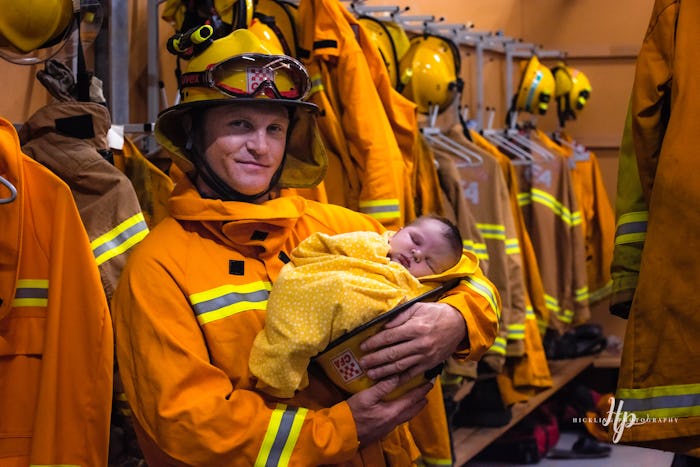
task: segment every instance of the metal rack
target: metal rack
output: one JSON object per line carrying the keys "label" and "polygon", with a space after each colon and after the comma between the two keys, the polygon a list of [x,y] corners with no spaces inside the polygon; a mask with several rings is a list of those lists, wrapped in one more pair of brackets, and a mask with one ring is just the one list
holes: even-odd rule
{"label": "metal rack", "polygon": [[[113,124],[124,126],[125,130],[141,131],[147,123],[130,124],[129,93],[129,59],[130,55],[129,44],[128,2],[124,0],[103,0],[105,4],[105,19],[104,30],[98,39],[95,54],[95,65],[96,73],[103,78],[104,86]],[[152,126],[155,121],[159,111],[160,88],[159,79],[159,23],[158,6],[165,0],[148,0],[147,9],[147,112],[148,120]]]}
{"label": "metal rack", "polygon": [[359,15],[367,15],[374,16],[378,19],[391,21],[400,24],[406,31],[416,33],[427,33],[440,35],[451,40],[458,45],[462,45],[475,49],[475,119],[479,128],[483,128],[486,109],[484,99],[485,92],[484,85],[484,58],[487,51],[503,54],[505,63],[505,96],[509,97],[514,92],[513,85],[513,60],[517,58],[528,58],[533,55],[543,58],[566,58],[566,53],[555,50],[545,50],[535,44],[523,42],[519,39],[507,36],[501,31],[479,31],[474,29],[475,25],[471,22],[465,23],[453,23],[445,22],[445,18],[432,15],[409,15],[410,6],[401,7],[397,5],[375,6],[364,5],[363,0],[351,0],[349,10]]}

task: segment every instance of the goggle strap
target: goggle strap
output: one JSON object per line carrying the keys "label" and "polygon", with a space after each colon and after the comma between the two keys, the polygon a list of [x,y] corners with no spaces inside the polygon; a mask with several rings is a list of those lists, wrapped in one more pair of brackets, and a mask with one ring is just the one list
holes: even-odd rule
{"label": "goggle strap", "polygon": [[210,82],[209,73],[206,71],[202,72],[192,72],[182,73],[180,76],[180,89],[188,87],[210,87]]}

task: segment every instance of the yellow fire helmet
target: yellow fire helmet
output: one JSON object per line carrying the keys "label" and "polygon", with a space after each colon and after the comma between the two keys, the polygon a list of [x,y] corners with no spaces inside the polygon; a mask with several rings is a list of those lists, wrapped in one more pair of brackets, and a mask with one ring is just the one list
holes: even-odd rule
{"label": "yellow fire helmet", "polygon": [[567,120],[572,120],[576,118],[577,112],[582,111],[591,95],[592,89],[590,83],[586,75],[579,70],[568,66],[564,62],[560,62],[551,70],[555,80],[557,107],[561,126]]}
{"label": "yellow fire helmet", "polygon": [[399,75],[407,80],[400,91],[404,96],[416,104],[419,112],[425,114],[429,113],[431,106],[438,105],[438,112],[442,112],[451,104],[461,91],[463,83],[460,77],[461,60],[459,49],[451,40],[439,36],[426,34],[413,37],[410,41],[410,47],[400,61],[399,68]]}
{"label": "yellow fire helmet", "polygon": [[253,19],[254,9],[254,0],[214,0],[214,6],[223,22],[232,25],[232,29],[238,29],[250,27]]}
{"label": "yellow fire helmet", "polygon": [[[325,373],[332,382],[345,392],[353,394],[373,386],[376,382],[368,377],[359,365],[358,361],[366,354],[359,347],[364,341],[381,331],[386,323],[417,302],[435,302],[441,294],[455,287],[459,282],[460,278],[456,277],[426,292],[403,303],[333,340],[325,349],[312,359]],[[423,373],[415,376],[395,389],[382,399],[386,401],[394,400],[411,390],[434,379],[442,371],[443,365],[441,364]]]}
{"label": "yellow fire helmet", "polygon": [[170,23],[177,32],[184,32],[196,26],[207,24],[213,27],[216,38],[227,34],[234,29],[247,28],[252,24],[254,9],[254,0],[194,0],[186,2],[182,0],[166,0],[160,17]]}
{"label": "yellow fire helmet", "polygon": [[0,8],[2,12],[0,16],[0,57],[13,63],[20,64],[35,64],[49,59],[62,49],[66,41],[77,25],[80,14],[80,0],[0,0]]}
{"label": "yellow fire helmet", "polygon": [[298,35],[297,31],[298,23],[298,7],[293,3],[282,0],[256,0],[254,16],[269,27],[277,36],[280,43],[285,54],[298,58]]}
{"label": "yellow fire helmet", "polygon": [[549,103],[555,91],[554,77],[549,69],[540,63],[539,59],[534,55],[527,61],[521,62],[521,75],[517,92],[514,98],[514,110],[527,112],[535,114],[544,115],[548,108]]}
{"label": "yellow fire helmet", "polygon": [[317,106],[304,100],[308,95],[311,85],[308,73],[302,64],[295,59],[263,45],[259,38],[247,29],[237,29],[228,35],[214,41],[200,53],[189,60],[180,78],[180,103],[161,112],[156,120],[155,133],[157,141],[171,153],[173,160],[183,172],[190,173],[200,169],[191,159],[188,144],[189,137],[184,117],[189,114],[194,119],[201,110],[220,105],[243,103],[250,105],[270,103],[280,104],[290,109],[291,122],[288,135],[285,159],[277,185],[281,187],[311,187],[319,183],[326,174],[327,159],[316,121]]}
{"label": "yellow fire helmet", "polygon": [[410,40],[406,32],[401,24],[391,21],[384,21],[383,24],[391,37],[397,55],[397,59],[400,61],[409,49],[410,45]]}
{"label": "yellow fire helmet", "polygon": [[248,27],[248,29],[259,38],[265,47],[271,50],[279,50],[286,55],[290,55],[289,54],[280,39],[278,35],[273,28],[274,24],[272,23],[268,23],[269,17],[254,16],[251,23]]}
{"label": "yellow fire helmet", "polygon": [[398,88],[398,67],[399,61],[397,52],[391,35],[384,22],[371,16],[362,16],[358,18],[358,22],[367,32],[373,43],[377,46],[388,71],[391,83],[394,88]]}

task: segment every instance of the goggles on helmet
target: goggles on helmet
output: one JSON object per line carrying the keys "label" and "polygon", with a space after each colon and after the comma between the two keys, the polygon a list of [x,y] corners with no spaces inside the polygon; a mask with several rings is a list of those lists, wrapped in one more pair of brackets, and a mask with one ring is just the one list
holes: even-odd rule
{"label": "goggles on helmet", "polygon": [[215,89],[224,94],[236,98],[254,98],[258,97],[287,100],[302,100],[309,94],[311,83],[302,64],[292,57],[250,53],[236,56],[210,66],[205,71],[197,72],[190,72],[182,74],[180,80],[180,89],[191,87],[206,87]]}

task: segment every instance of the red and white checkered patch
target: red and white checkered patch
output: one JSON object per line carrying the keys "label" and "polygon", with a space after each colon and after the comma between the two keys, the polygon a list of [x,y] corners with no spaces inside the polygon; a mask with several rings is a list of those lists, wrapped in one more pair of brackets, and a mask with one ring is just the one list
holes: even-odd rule
{"label": "red and white checkered patch", "polygon": [[331,360],[334,368],[345,383],[353,380],[364,374],[364,372],[356,359],[350,350],[347,349],[336,357]]}
{"label": "red and white checkered patch", "polygon": [[256,90],[261,83],[267,80],[267,81],[274,82],[273,72],[270,68],[254,67],[247,67],[247,85],[248,87],[247,92],[252,93]]}

